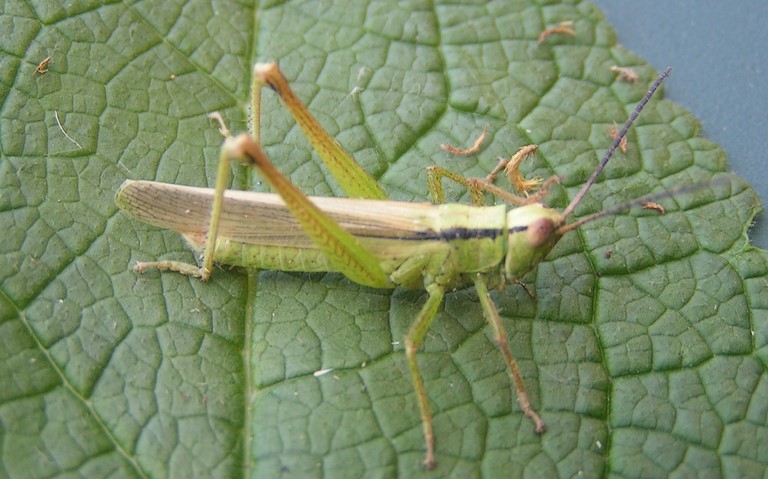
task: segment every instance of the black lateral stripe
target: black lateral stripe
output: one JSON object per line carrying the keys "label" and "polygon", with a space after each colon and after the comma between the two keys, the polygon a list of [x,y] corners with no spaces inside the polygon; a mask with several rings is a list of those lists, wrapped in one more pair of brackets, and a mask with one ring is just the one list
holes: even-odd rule
{"label": "black lateral stripe", "polygon": [[503,230],[490,228],[474,229],[470,228],[456,227],[436,232],[440,239],[446,241],[472,239],[494,239],[503,233]]}
{"label": "black lateral stripe", "polygon": [[[456,227],[447,229],[440,231],[417,231],[411,232],[406,236],[388,236],[372,234],[355,234],[359,237],[378,238],[403,240],[420,241],[448,241],[478,239],[494,239],[503,234],[504,229],[488,228],[470,228]],[[518,227],[524,230],[528,227]],[[511,229],[510,232],[515,232]]]}

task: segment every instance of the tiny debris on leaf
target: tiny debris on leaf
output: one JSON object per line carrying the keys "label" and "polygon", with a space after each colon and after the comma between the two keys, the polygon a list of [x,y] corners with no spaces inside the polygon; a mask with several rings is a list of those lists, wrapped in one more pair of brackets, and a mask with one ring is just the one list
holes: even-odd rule
{"label": "tiny debris on leaf", "polygon": [[78,149],[82,149],[83,147],[66,132],[63,127],[58,115],[58,111],[54,111],[54,117],[56,122],[59,129],[67,139],[78,147]]}
{"label": "tiny debris on leaf", "polygon": [[665,214],[665,208],[660,204],[656,202],[647,201],[649,202],[645,202],[641,203],[641,207],[645,209],[650,209],[658,211],[661,215]]}
{"label": "tiny debris on leaf", "polygon": [[550,27],[546,28],[540,35],[537,42],[540,46],[549,36],[556,34],[571,36],[575,36],[575,31],[573,28],[573,21],[561,21],[557,25]]}
{"label": "tiny debris on leaf", "polygon": [[48,72],[48,66],[52,59],[52,56],[48,56],[39,63],[33,72],[33,76],[38,73],[42,75]]}
{"label": "tiny debris on leaf", "polygon": [[630,83],[634,83],[638,81],[639,77],[637,73],[633,68],[629,67],[620,67],[615,65],[610,67],[610,70],[613,72],[618,73],[618,80],[623,81]]}
{"label": "tiny debris on leaf", "polygon": [[[608,130],[609,135],[614,141],[618,137],[619,133],[618,129],[615,123]],[[622,153],[626,153],[628,148],[627,145],[627,139],[625,135],[619,143],[619,148]]]}
{"label": "tiny debris on leaf", "polygon": [[315,377],[320,377],[329,373],[335,369],[331,368],[328,368],[326,369],[321,369],[314,372],[313,375]]}
{"label": "tiny debris on leaf", "polygon": [[440,149],[451,154],[460,156],[464,156],[473,154],[477,152],[480,148],[482,143],[486,137],[488,126],[486,125],[483,130],[479,137],[476,139],[471,147],[464,149],[459,148],[448,144],[441,144]]}

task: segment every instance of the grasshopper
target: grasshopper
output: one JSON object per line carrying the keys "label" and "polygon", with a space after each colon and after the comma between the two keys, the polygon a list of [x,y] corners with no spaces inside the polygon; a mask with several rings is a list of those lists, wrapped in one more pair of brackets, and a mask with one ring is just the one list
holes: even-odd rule
{"label": "grasshopper", "polygon": [[[150,224],[179,232],[200,260],[200,266],[176,261],[138,262],[134,268],[138,273],[150,269],[168,270],[208,280],[215,262],[251,268],[309,272],[318,271],[339,271],[352,281],[375,288],[409,287],[426,289],[428,297],[404,338],[405,352],[420,412],[425,446],[424,467],[435,468],[435,442],[430,405],[416,355],[447,291],[465,285],[474,285],[485,317],[506,363],[522,414],[531,419],[536,433],[544,433],[547,426],[530,403],[519,369],[511,352],[500,317],[488,290],[519,279],[543,260],[563,235],[586,223],[646,202],[698,189],[700,185],[652,195],[567,223],[568,219],[608,163],[638,115],[670,72],[669,68],[658,77],[622,127],[608,151],[580,191],[561,213],[539,203],[557,177],[552,178],[535,194],[528,198],[512,197],[485,180],[472,181],[438,167],[428,168],[429,188],[435,201],[443,203],[442,178],[453,179],[473,189],[473,203],[481,202],[485,191],[501,197],[519,207],[418,203],[387,201],[382,189],[320,125],[296,96],[276,64],[256,64],[254,68],[251,133],[232,137],[220,117],[215,115],[225,139],[221,150],[215,190],[154,182],[126,180],[116,194],[116,204],[135,218]],[[273,165],[259,146],[259,124],[261,92],[268,85],[278,94],[330,171],[350,198],[307,197]],[[227,190],[233,158],[256,169],[277,194]]]}

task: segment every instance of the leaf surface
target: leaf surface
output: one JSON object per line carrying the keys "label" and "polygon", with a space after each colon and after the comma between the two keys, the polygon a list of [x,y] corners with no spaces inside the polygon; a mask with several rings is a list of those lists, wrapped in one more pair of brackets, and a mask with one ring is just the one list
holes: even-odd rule
{"label": "leaf surface", "polygon": [[[537,271],[525,278],[538,298],[513,285],[494,293],[531,398],[550,430],[540,437],[522,415],[472,289],[449,294],[419,356],[435,415],[439,470],[427,474],[419,468],[424,448],[419,417],[400,340],[426,297],[422,291],[368,289],[338,275],[218,270],[208,284],[169,273],[134,274],[129,268],[137,260],[194,260],[176,234],[138,223],[116,210],[112,195],[126,177],[201,186],[213,184],[221,137],[205,115],[220,110],[234,131],[246,129],[251,64],[277,59],[295,89],[320,121],[397,200],[427,200],[425,166],[440,164],[469,176],[482,176],[523,144],[538,143],[539,155],[523,166],[526,176],[563,176],[546,202],[561,209],[574,196],[610,143],[609,127],[624,120],[657,74],[644,61],[616,46],[616,34],[588,2],[502,2],[483,4],[275,2],[258,7],[226,2],[147,2],[109,4],[11,3],[1,14],[5,71],[0,122],[0,224],[4,233],[0,258],[0,432],[2,475],[16,477],[76,474],[91,477],[263,477],[618,476],[763,476],[768,462],[768,383],[766,379],[768,255],[748,245],[746,231],[759,208],[755,193],[741,180],[663,201],[667,214],[641,209],[590,224],[565,237]],[[720,148],[699,136],[699,123],[680,106],[655,98],[630,132],[627,154],[618,154],[575,214],[579,217],[654,191],[722,176],[727,162]],[[262,125],[267,153],[307,194],[340,194],[277,99],[266,94]],[[489,136],[476,158],[452,157],[439,150],[441,142],[469,146],[487,124]],[[572,20],[576,36],[555,35],[537,45],[543,28]],[[617,80],[611,65],[632,66],[642,79],[634,84]],[[263,190],[257,178],[237,170],[235,185]],[[32,75],[36,65],[51,55],[48,73]],[[465,193],[456,188],[447,190],[453,201],[466,201]]]}

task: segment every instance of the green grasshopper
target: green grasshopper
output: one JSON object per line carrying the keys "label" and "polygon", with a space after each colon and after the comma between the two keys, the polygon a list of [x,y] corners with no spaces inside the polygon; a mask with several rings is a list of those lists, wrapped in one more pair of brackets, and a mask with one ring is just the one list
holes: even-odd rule
{"label": "green grasshopper", "polygon": [[[473,202],[482,201],[483,192],[490,192],[522,206],[508,210],[506,206],[478,206],[387,201],[383,190],[327,132],[323,129],[296,96],[276,64],[257,64],[254,68],[252,103],[254,119],[260,116],[261,90],[267,85],[277,92],[332,174],[351,198],[307,197],[275,168],[259,146],[259,121],[251,121],[253,132],[233,137],[217,115],[225,140],[221,151],[215,190],[146,181],[125,181],[116,194],[116,204],[136,218],[153,225],[178,231],[201,260],[201,266],[176,261],[140,262],[134,268],[138,273],[150,269],[170,270],[208,280],[215,262],[243,267],[289,271],[336,271],[361,284],[377,288],[425,288],[429,296],[405,336],[406,357],[418,402],[426,447],[424,465],[431,470],[436,464],[432,413],[416,355],[447,291],[463,285],[474,284],[484,313],[507,365],[521,411],[533,422],[536,433],[544,433],[546,426],[529,401],[520,371],[510,350],[503,324],[487,289],[518,280],[542,261],[564,234],[588,222],[654,200],[697,189],[700,185],[645,197],[571,222],[565,223],[605,167],[640,112],[669,73],[669,69],[660,75],[630,115],[591,177],[562,213],[538,203],[556,177],[551,179],[530,198],[515,198],[484,180],[469,180],[437,167],[428,168],[429,188],[435,201],[443,203],[442,178],[453,179],[472,189]],[[256,168],[278,194],[228,191],[231,158]]]}

